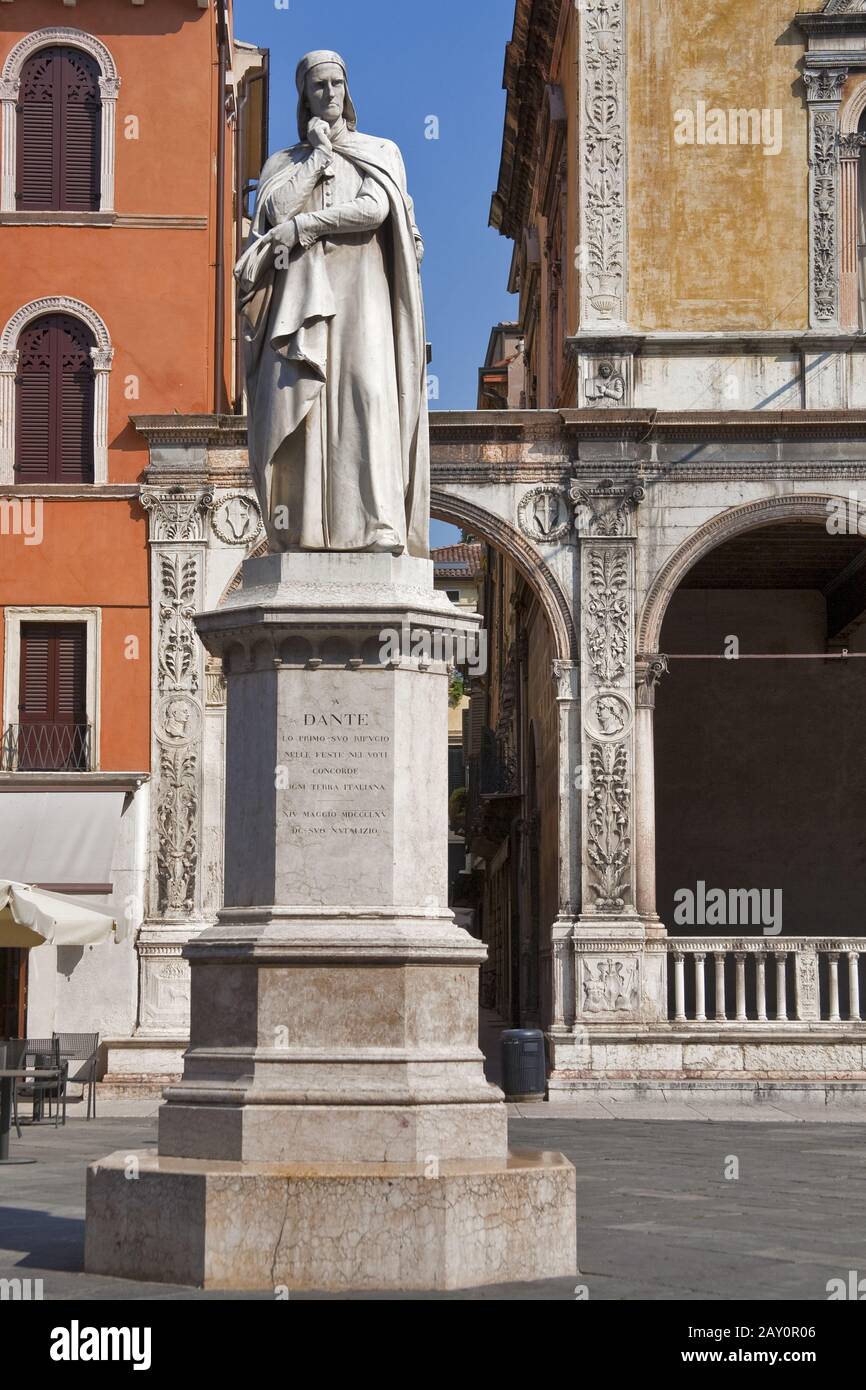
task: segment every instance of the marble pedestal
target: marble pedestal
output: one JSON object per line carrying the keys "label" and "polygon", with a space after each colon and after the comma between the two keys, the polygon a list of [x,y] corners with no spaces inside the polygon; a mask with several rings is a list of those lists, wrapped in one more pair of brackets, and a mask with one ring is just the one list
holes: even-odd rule
{"label": "marble pedestal", "polygon": [[574,1172],[560,1155],[508,1157],[502,1093],[485,1081],[477,1040],[478,972],[485,948],[455,923],[447,904],[447,645],[473,624],[432,587],[432,563],[402,555],[308,554],[270,555],[245,564],[243,587],[218,610],[197,619],[203,642],[224,661],[228,687],[224,905],[217,922],[184,948],[192,970],[191,1034],[182,1081],[168,1089],[160,1114],[158,1154],[137,1156],[111,1155],[88,1174],[86,1263],[88,1271],[230,1288],[443,1288],[572,1274],[575,1269]]}

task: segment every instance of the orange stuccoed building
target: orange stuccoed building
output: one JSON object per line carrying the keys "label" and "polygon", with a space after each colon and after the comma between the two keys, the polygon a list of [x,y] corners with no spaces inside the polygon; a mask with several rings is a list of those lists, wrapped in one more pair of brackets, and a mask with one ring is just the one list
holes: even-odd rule
{"label": "orange stuccoed building", "polygon": [[135,425],[150,416],[226,417],[239,405],[232,267],[246,220],[245,202],[266,154],[268,54],[234,38],[231,8],[206,0],[0,0],[0,622],[0,879],[24,880],[108,906],[117,918],[119,941],[104,947],[0,951],[0,1037],[100,1032],[103,1072],[172,1072],[164,1054],[181,1035],[187,981],[180,952],[191,924],[205,920],[219,866],[203,841],[219,829],[199,827],[204,769],[186,741],[219,717],[218,675],[207,672],[189,617],[207,599],[202,556],[212,508],[224,499],[227,573],[253,545],[256,519],[242,479],[190,491],[188,467],[159,469],[159,449]]}

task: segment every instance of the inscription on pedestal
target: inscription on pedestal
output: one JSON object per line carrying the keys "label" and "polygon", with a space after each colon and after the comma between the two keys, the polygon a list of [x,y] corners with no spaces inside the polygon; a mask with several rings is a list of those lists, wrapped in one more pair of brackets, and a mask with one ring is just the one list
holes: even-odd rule
{"label": "inscription on pedestal", "polygon": [[277,746],[277,834],[283,838],[289,862],[310,890],[311,883],[323,902],[353,902],[362,890],[368,901],[375,884],[381,892],[383,873],[387,879],[393,857],[394,807],[394,746],[393,713],[388,701],[377,702],[370,681],[353,676],[345,698],[329,689],[300,700],[295,711],[281,722]]}

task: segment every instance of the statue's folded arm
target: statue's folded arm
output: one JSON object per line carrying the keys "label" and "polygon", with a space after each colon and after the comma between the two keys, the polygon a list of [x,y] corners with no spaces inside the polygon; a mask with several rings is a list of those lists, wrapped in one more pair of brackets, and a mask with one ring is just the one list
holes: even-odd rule
{"label": "statue's folded arm", "polygon": [[374,179],[366,177],[355,199],[317,212],[301,213],[296,216],[296,224],[301,245],[307,246],[320,237],[378,229],[386,220],[391,209],[385,191]]}
{"label": "statue's folded arm", "polygon": [[290,219],[302,210],[316,186],[332,164],[333,156],[325,152],[321,147],[316,147],[308,157],[296,163],[288,164],[279,179],[277,186],[270,192],[266,192],[263,207],[265,218],[270,225],[278,225]]}

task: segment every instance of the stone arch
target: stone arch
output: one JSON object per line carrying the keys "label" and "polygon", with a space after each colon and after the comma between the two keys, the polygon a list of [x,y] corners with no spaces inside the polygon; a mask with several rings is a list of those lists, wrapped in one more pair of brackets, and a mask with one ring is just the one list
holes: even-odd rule
{"label": "stone arch", "polygon": [[548,620],[553,638],[556,660],[578,660],[578,641],[576,625],[567,600],[556,577],[536,548],[511,524],[475,503],[440,488],[433,488],[431,492],[431,513],[438,519],[448,521],[478,533],[510,558],[537,596]]}
{"label": "stone arch", "polygon": [[15,187],[17,124],[16,108],[23,65],[39,49],[56,45],[67,45],[78,48],[87,53],[96,61],[100,71],[99,84],[102,108],[101,127],[100,214],[111,212],[114,207],[116,103],[120,84],[120,79],[114,58],[105,43],[90,33],[75,28],[53,26],[34,31],[24,36],[9,52],[0,71],[0,106],[2,110],[2,170],[0,174],[0,213],[15,213]]}
{"label": "stone arch", "polygon": [[866,108],[866,74],[864,74],[840,109],[840,132],[843,136],[847,134],[856,134],[859,128],[860,120]]}
{"label": "stone arch", "polygon": [[65,313],[82,320],[93,333],[98,350],[111,351],[111,340],[107,326],[99,314],[83,301],[64,295],[58,295],[36,299],[22,306],[11,316],[0,334],[0,352],[13,350],[22,329],[34,319],[48,313]]}
{"label": "stone arch", "polygon": [[774,523],[795,520],[827,522],[828,504],[837,502],[843,507],[848,505],[848,500],[833,494],[805,494],[765,498],[732,508],[709,519],[685,540],[658,571],[650,586],[639,617],[636,643],[638,655],[645,656],[657,652],[662,626],[669,602],[685,575],[699,559],[714,548],[742,533]]}
{"label": "stone arch", "polygon": [[113,359],[113,349],[108,328],[99,314],[84,302],[66,295],[56,295],[33,300],[17,309],[8,320],[0,333],[0,486],[14,482],[15,422],[15,379],[18,361],[18,339],[23,328],[32,321],[47,314],[58,313],[68,314],[84,323],[92,334],[96,345],[90,349],[94,372],[94,486],[108,482],[108,382]]}

